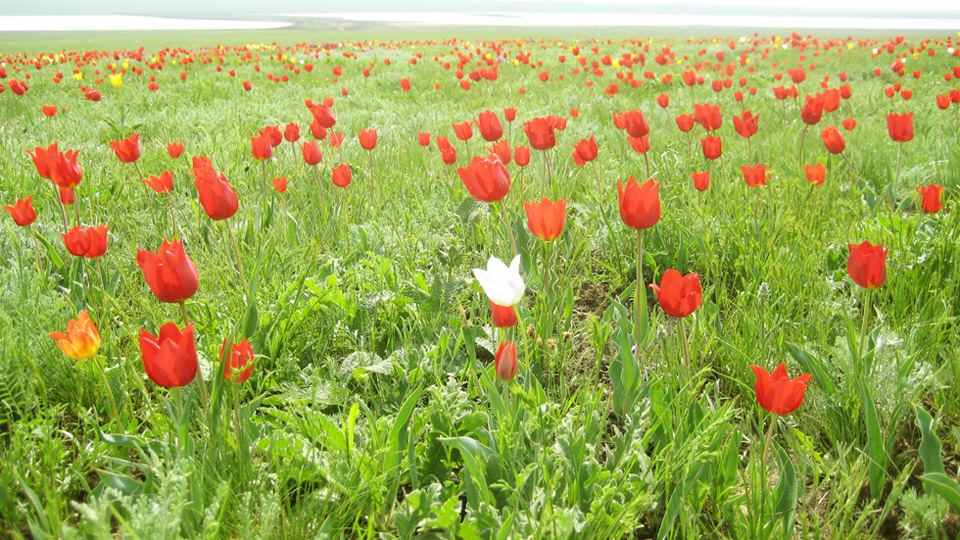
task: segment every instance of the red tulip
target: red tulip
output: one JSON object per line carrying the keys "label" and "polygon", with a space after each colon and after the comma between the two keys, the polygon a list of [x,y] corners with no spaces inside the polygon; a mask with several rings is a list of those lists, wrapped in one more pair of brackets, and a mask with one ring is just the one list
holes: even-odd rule
{"label": "red tulip", "polygon": [[960,104],[960,89],[952,89],[954,90],[950,90],[949,94],[951,103],[956,104]]}
{"label": "red tulip", "polygon": [[224,175],[218,175],[211,168],[210,173],[201,175],[195,179],[195,187],[199,195],[200,202],[208,216],[214,220],[223,220],[231,217],[238,211],[238,197]]}
{"label": "red tulip", "polygon": [[504,382],[508,382],[514,379],[519,369],[516,346],[514,342],[510,341],[501,343],[495,355],[495,371],[498,378]]}
{"label": "red tulip", "polygon": [[506,195],[510,187],[510,179],[506,169],[496,154],[491,154],[486,158],[474,157],[469,166],[458,168],[457,172],[468,191],[474,198],[483,202],[492,203],[500,200]]}
{"label": "red tulip", "polygon": [[194,380],[198,369],[198,363],[193,331],[194,327],[192,323],[186,325],[182,332],[175,323],[170,322],[163,325],[160,330],[158,338],[144,330],[140,330],[138,339],[142,354],[143,365],[148,376],[155,384],[167,388],[175,388],[185,386]]}
{"label": "red tulip", "polygon": [[492,146],[487,149],[492,153],[496,154],[504,165],[508,165],[511,161],[511,150],[508,143],[505,139],[491,145]]}
{"label": "red tulip", "polygon": [[887,114],[887,120],[888,134],[893,141],[901,143],[910,141],[914,138],[913,112],[903,114]]}
{"label": "red tulip", "polygon": [[160,301],[168,303],[177,303],[190,298],[196,293],[198,286],[198,271],[191,259],[185,253],[182,241],[174,240],[171,244],[165,238],[157,254],[138,248],[137,263],[143,271],[145,280],[152,291]]}
{"label": "red tulip", "polygon": [[61,188],[74,189],[82,180],[82,170],[80,166],[77,162],[77,158],[79,151],[69,150],[66,152],[59,152],[48,161],[49,165],[48,172],[52,181]]}
{"label": "red tulip", "polygon": [[743,172],[744,178],[748,186],[753,187],[758,187],[762,185],[767,185],[766,180],[766,166],[762,164],[758,164],[753,167],[743,166],[741,168]]}
{"label": "red tulip", "polygon": [[170,157],[175,159],[180,157],[183,151],[184,145],[183,143],[168,143],[167,147],[168,149],[168,153]]}
{"label": "red tulip", "polygon": [[801,111],[801,118],[804,123],[808,125],[814,125],[820,122],[822,114],[824,101],[821,94],[817,94],[816,96],[806,95],[805,103]]}
{"label": "red tulip", "polygon": [[85,99],[89,101],[98,102],[102,99],[102,95],[100,91],[92,89],[88,89],[84,91],[84,95]]}
{"label": "red tulip", "polygon": [[270,143],[269,139],[266,136],[262,135],[255,137],[250,137],[251,145],[251,151],[252,155],[256,160],[261,161],[269,159],[273,156],[273,148]]}
{"label": "red tulip", "polygon": [[834,112],[839,108],[841,96],[840,92],[836,89],[827,89],[823,95],[823,110],[826,112]]}
{"label": "red tulip", "polygon": [[807,180],[814,185],[821,185],[825,180],[826,169],[822,163],[818,163],[814,165],[804,165]]}
{"label": "red tulip", "polygon": [[96,227],[83,228],[78,225],[66,233],[61,233],[67,250],[74,256],[96,259],[104,255],[106,251],[108,243],[108,239],[107,235],[109,228],[102,224]]}
{"label": "red tulip", "polygon": [[319,164],[322,159],[322,154],[315,142],[309,141],[302,143],[302,152],[305,162],[309,165],[313,166]]}
{"label": "red tulip", "polygon": [[950,96],[945,94],[943,95],[936,95],[936,104],[939,109],[945,110],[949,108],[951,104]]}
{"label": "red tulip", "polygon": [[64,188],[59,188],[59,197],[62,203],[66,206],[74,204],[76,200],[75,194],[72,189]]}
{"label": "red tulip", "polygon": [[702,290],[698,274],[692,273],[682,276],[677,270],[668,269],[663,275],[659,286],[653,283],[647,286],[653,289],[663,310],[670,315],[679,318],[686,317],[695,311],[700,306],[702,298]]}
{"label": "red tulip", "polygon": [[71,358],[79,361],[91,358],[96,354],[101,344],[101,338],[87,311],[82,311],[77,319],[68,321],[66,332],[55,331],[49,334],[63,352]]}
{"label": "red tulip", "polygon": [[292,143],[298,141],[300,137],[300,128],[299,124],[290,122],[286,125],[284,132],[284,139]]}
{"label": "red tulip", "polygon": [[457,156],[456,151],[452,145],[449,142],[448,138],[444,136],[445,137],[436,137],[436,140],[438,148],[441,152],[442,159],[445,164],[450,165],[455,164]]}
{"label": "red tulip", "polygon": [[564,227],[566,215],[566,205],[569,200],[559,200],[555,203],[550,201],[548,198],[544,198],[540,203],[523,202],[528,218],[528,227],[532,234],[545,241],[550,241],[556,238],[561,234]]}
{"label": "red tulip", "polygon": [[226,346],[226,339],[222,344],[219,355],[224,366],[224,379],[237,383],[247,382],[252,372],[253,365],[248,365],[254,360],[254,354],[250,344],[245,338],[238,343],[233,343],[231,347],[231,351],[228,358],[224,360],[224,353]]}
{"label": "red tulip", "polygon": [[842,124],[845,130],[850,131],[851,131],[856,128],[857,123],[854,119],[848,118],[843,120]]}
{"label": "red tulip", "polygon": [[141,155],[141,149],[139,141],[140,133],[134,133],[133,135],[120,141],[113,141],[109,143],[111,148],[115,153],[118,159],[124,163],[132,163],[138,160]]}
{"label": "red tulip", "polygon": [[363,129],[358,132],[358,136],[361,147],[367,150],[372,150],[376,147],[378,134],[376,129]]}
{"label": "red tulip", "polygon": [[411,82],[409,78],[404,78],[399,80],[400,85],[403,91],[408,91],[411,89]]}
{"label": "red tulip", "polygon": [[530,142],[530,145],[535,149],[545,151],[553,148],[556,144],[555,133],[556,122],[546,118],[537,117],[523,124],[525,132]]}
{"label": "red tulip", "polygon": [[791,380],[788,375],[784,363],[780,363],[772,374],[768,373],[764,368],[757,366],[750,366],[756,376],[755,388],[757,399],[760,406],[771,413],[783,415],[792,413],[799,407],[803,400],[805,391],[812,375],[805,374]]}
{"label": "red tulip", "polygon": [[625,129],[631,137],[639,138],[648,134],[650,130],[649,124],[647,122],[642,111],[635,110],[624,113],[625,125]]}
{"label": "red tulip", "polygon": [[286,191],[287,187],[287,181],[286,177],[279,177],[274,179],[273,177],[272,182],[277,192],[282,193]]}
{"label": "red tulip", "polygon": [[470,139],[473,135],[471,121],[467,121],[460,124],[450,124],[454,129],[456,137],[460,140],[465,141]]}
{"label": "red tulip", "polygon": [[477,123],[482,137],[489,142],[493,142],[499,140],[503,135],[503,128],[496,114],[489,110],[487,110],[482,113],[481,112]]}
{"label": "red tulip", "polygon": [[325,104],[308,105],[308,106],[315,120],[324,128],[329,129],[335,125],[337,121],[335,116],[329,106]]}
{"label": "red tulip", "polygon": [[430,132],[418,132],[417,136],[418,140],[418,144],[424,147],[429,146],[431,139]]}
{"label": "red tulip", "polygon": [[848,273],[856,284],[864,288],[873,289],[884,284],[886,277],[886,258],[888,250],[883,249],[882,243],[875,246],[865,241],[859,245],[849,244]]}
{"label": "red tulip", "polygon": [[511,328],[517,324],[518,320],[514,306],[500,306],[490,301],[493,323],[497,328]]}
{"label": "red tulip", "polygon": [[348,186],[352,179],[352,172],[349,165],[345,163],[332,168],[332,182],[338,187],[344,188]]}
{"label": "red tulip", "polygon": [[618,129],[622,130],[626,128],[626,120],[625,113],[611,113],[612,115],[614,126]]}
{"label": "red tulip", "polygon": [[170,171],[163,171],[159,177],[152,175],[148,178],[143,180],[146,184],[159,194],[170,192],[173,188],[173,173]]}
{"label": "red tulip", "polygon": [[835,155],[843,152],[845,148],[845,140],[841,133],[833,126],[829,126],[822,131],[822,141],[828,152]]}
{"label": "red tulip", "polygon": [[650,135],[645,135],[642,137],[627,137],[627,142],[629,142],[632,149],[633,147],[633,151],[639,154],[645,154],[650,151]]}
{"label": "red tulip", "polygon": [[787,69],[787,72],[791,79],[793,83],[798,84],[804,81],[806,77],[806,72],[802,69]]}
{"label": "red tulip", "polygon": [[695,189],[702,192],[707,190],[709,186],[710,178],[710,174],[708,170],[704,172],[692,172],[692,178],[694,183]]}
{"label": "red tulip", "polygon": [[694,119],[693,115],[684,114],[676,117],[676,123],[678,127],[681,131],[685,133],[691,131],[694,125]]}
{"label": "red tulip", "polygon": [[742,112],[740,116],[734,116],[733,121],[736,132],[741,136],[748,139],[758,132],[758,121],[759,115],[753,115],[751,111],[747,110]]}
{"label": "red tulip", "polygon": [[516,108],[504,108],[504,118],[509,122],[513,122],[516,116],[517,110]]}
{"label": "red tulip", "polygon": [[712,160],[718,159],[722,153],[722,142],[719,136],[708,135],[707,137],[701,140],[702,150],[705,158]]}
{"label": "red tulip", "polygon": [[279,146],[283,141],[283,133],[279,130],[278,126],[267,126],[263,129],[258,131],[260,138],[264,139],[273,148]]}
{"label": "red tulip", "polygon": [[317,140],[323,140],[327,135],[327,131],[315,118],[309,125],[311,132],[312,136]]}
{"label": "red tulip", "polygon": [[341,132],[337,132],[330,135],[329,143],[331,147],[335,148],[339,148],[342,144],[343,140],[345,139],[345,135]]}
{"label": "red tulip", "polygon": [[514,148],[514,160],[517,165],[521,167],[524,167],[528,165],[530,160],[530,151],[528,147],[524,146],[518,146]]}
{"label": "red tulip", "polygon": [[16,79],[12,79],[12,80],[8,82],[8,86],[16,95],[21,96],[28,90],[29,86],[25,83]]}
{"label": "red tulip", "polygon": [[36,147],[33,154],[29,150],[25,150],[31,157],[38,173],[42,178],[51,179],[51,170],[55,165],[60,153],[58,150],[58,143],[54,142],[48,148]]}
{"label": "red tulip", "polygon": [[625,187],[618,179],[619,210],[621,218],[626,225],[634,229],[641,230],[650,228],[657,223],[661,216],[661,204],[659,196],[659,184],[650,179],[642,185],[638,184],[631,175]]}
{"label": "red tulip", "polygon": [[12,206],[4,206],[4,209],[8,211],[16,224],[19,226],[24,227],[31,225],[35,221],[37,216],[32,204],[32,195],[24,199],[18,199],[16,203]]}
{"label": "red tulip", "polygon": [[575,155],[576,153],[583,162],[592,162],[598,155],[598,148],[593,135],[588,139],[583,139],[573,146],[575,150]]}
{"label": "red tulip", "polygon": [[666,94],[660,94],[656,99],[658,105],[662,108],[667,108],[669,105],[669,96]]}
{"label": "red tulip", "polygon": [[720,128],[722,124],[722,117],[719,106],[707,104],[695,104],[694,120],[706,130],[711,132]]}
{"label": "red tulip", "polygon": [[57,113],[57,107],[53,106],[43,106],[42,108],[42,112],[45,117],[52,117],[56,115]]}
{"label": "red tulip", "polygon": [[928,186],[917,186],[917,190],[921,196],[923,213],[928,214],[938,213],[942,209],[941,194],[943,187],[942,185],[937,185],[931,184]]}

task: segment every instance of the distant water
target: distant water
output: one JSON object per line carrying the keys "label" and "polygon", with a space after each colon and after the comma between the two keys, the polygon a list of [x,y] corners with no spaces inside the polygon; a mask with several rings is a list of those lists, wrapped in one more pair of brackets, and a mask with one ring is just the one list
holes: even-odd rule
{"label": "distant water", "polygon": [[670,14],[545,12],[457,12],[301,13],[272,15],[273,21],[172,18],[128,15],[32,16],[0,16],[0,32],[13,31],[208,30],[245,30],[282,28],[302,21],[320,19],[331,21],[381,23],[405,27],[431,26],[474,27],[696,27],[779,28],[785,29],[808,28],[839,29],[942,30],[960,31],[960,18],[824,17],[769,16],[763,15],[713,15]]}
{"label": "distant water", "polygon": [[158,30],[193,30],[263,29],[287,27],[292,23],[281,21],[259,21],[169,18],[125,15],[93,15],[49,16],[0,16],[0,32],[9,31],[108,31],[112,30],[133,31]]}
{"label": "distant water", "polygon": [[466,13],[444,12],[320,13],[278,15],[295,19],[340,19],[346,21],[393,23],[400,26],[537,27],[571,26],[576,27],[682,27],[686,26],[767,28],[880,29],[903,30],[960,30],[960,18],[889,18],[864,16],[860,17],[815,17],[732,15],[650,14],[628,13],[581,13],[543,11],[539,12]]}

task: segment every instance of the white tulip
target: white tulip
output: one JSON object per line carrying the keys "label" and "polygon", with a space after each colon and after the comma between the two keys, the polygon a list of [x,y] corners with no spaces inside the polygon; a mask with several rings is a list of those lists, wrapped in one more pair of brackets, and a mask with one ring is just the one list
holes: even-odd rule
{"label": "white tulip", "polygon": [[522,298],[525,288],[525,284],[519,272],[520,260],[520,255],[517,255],[512,261],[509,267],[500,259],[491,256],[487,264],[487,270],[473,269],[474,275],[491,301],[499,306],[508,307],[518,304]]}

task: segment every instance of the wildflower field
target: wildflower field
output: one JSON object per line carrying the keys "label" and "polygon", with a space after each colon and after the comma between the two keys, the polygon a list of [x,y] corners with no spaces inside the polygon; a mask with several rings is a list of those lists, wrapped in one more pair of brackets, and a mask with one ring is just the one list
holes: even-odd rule
{"label": "wildflower field", "polygon": [[957,321],[960,286],[960,41],[956,36],[855,38],[752,33],[739,37],[691,38],[338,41],[336,34],[295,42],[0,53],[0,292],[0,537],[89,539],[560,538],[618,539],[955,538],[960,534],[960,338]]}

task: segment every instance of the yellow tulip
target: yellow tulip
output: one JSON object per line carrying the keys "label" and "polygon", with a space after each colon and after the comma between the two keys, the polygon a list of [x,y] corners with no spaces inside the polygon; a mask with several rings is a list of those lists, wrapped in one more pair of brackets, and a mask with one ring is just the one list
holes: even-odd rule
{"label": "yellow tulip", "polygon": [[76,360],[85,360],[94,356],[98,351],[101,341],[98,331],[90,319],[87,311],[82,311],[77,320],[72,320],[67,323],[66,333],[62,332],[53,332],[49,334],[66,355]]}
{"label": "yellow tulip", "polygon": [[118,88],[122,86],[122,74],[120,73],[110,74],[109,77],[110,82],[114,87]]}

